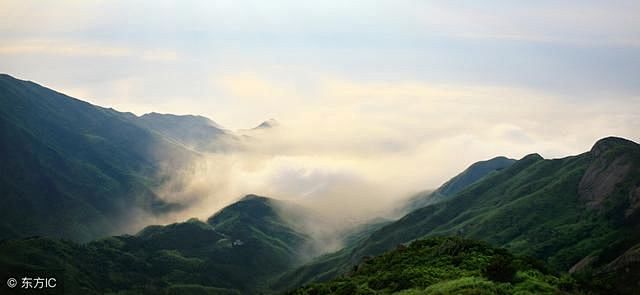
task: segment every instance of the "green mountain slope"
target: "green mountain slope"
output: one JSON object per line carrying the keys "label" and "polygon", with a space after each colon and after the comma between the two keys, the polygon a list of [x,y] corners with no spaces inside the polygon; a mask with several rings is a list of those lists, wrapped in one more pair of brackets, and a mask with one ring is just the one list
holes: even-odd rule
{"label": "green mountain slope", "polygon": [[[356,247],[360,245],[374,232],[393,222],[390,221],[380,221],[366,224],[362,227],[354,229],[354,233],[345,239],[344,247],[336,252],[323,255],[318,257],[308,264],[284,274],[280,278],[272,287],[278,290],[286,290],[310,282],[327,280],[348,271],[357,260],[351,258]],[[434,191],[427,191],[418,194],[408,200],[398,211],[405,214],[428,205],[442,201],[487,176],[508,167],[516,161],[505,157],[496,157],[488,160],[476,162]]]}
{"label": "green mountain slope", "polygon": [[156,135],[132,122],[134,115],[103,108],[69,97],[31,82],[19,80],[6,75],[0,75],[0,189],[1,207],[0,238],[32,235],[36,234],[80,240],[87,240],[106,235],[126,224],[132,209],[153,214],[165,212],[174,208],[158,198],[152,190],[161,182],[158,173],[163,164],[178,169],[182,163],[188,163],[195,154]]}
{"label": "green mountain slope", "polygon": [[405,205],[404,210],[405,213],[445,200],[461,191],[471,185],[479,181],[488,175],[495,173],[512,165],[516,160],[500,156],[491,159],[477,162],[473,164],[459,174],[455,176],[434,191],[428,191],[418,194],[409,200],[407,205]]}
{"label": "green mountain slope", "polygon": [[512,165],[516,160],[500,156],[488,160],[476,162],[470,166],[461,173],[457,175],[437,189],[436,193],[446,196],[451,196],[461,191],[467,187],[493,172],[499,171]]}
{"label": "green mountain slope", "polygon": [[403,246],[373,258],[366,258],[345,276],[323,283],[317,283],[290,292],[290,294],[512,294],[516,293],[529,294],[552,294],[576,292],[576,284],[568,277],[560,278],[550,273],[543,263],[526,257],[515,256],[503,249],[495,248],[484,242],[449,237],[451,238],[432,238],[415,241],[407,247]]}
{"label": "green mountain slope", "polygon": [[[290,277],[284,277],[281,281],[303,283],[318,279],[327,279],[343,272],[366,256],[379,254],[398,245],[427,236],[442,235],[458,235],[487,241],[494,245],[507,248],[517,254],[536,257],[547,261],[554,270],[565,271],[589,257],[603,265],[620,255],[631,245],[640,241],[638,226],[638,188],[640,184],[640,145],[620,138],[605,138],[596,143],[591,151],[580,155],[561,159],[546,160],[535,154],[527,156],[502,171],[490,175],[454,196],[449,200],[419,209],[376,231],[351,249],[327,255],[313,263],[303,266]],[[598,265],[583,262],[583,269]]]}
{"label": "green mountain slope", "polygon": [[294,230],[279,216],[277,207],[286,205],[279,201],[257,196],[249,196],[221,210],[206,223],[193,219],[186,222],[162,226],[149,226],[134,236],[117,236],[80,245],[72,242],[38,238],[17,239],[0,241],[0,271],[8,272],[14,269],[40,270],[63,269],[65,279],[65,292],[75,294],[87,294],[111,292],[125,292],[155,294],[192,292],[203,294],[223,292],[253,294],[265,289],[265,283],[275,275],[295,265],[298,250],[309,238]]}
{"label": "green mountain slope", "polygon": [[[493,244],[506,247],[518,253],[546,259],[553,266],[559,269],[567,270],[581,259],[615,241],[628,237],[633,238],[633,229],[637,224],[635,208],[630,203],[630,193],[636,189],[640,180],[640,146],[634,143],[615,138],[607,138],[598,142],[590,152],[578,156],[544,161],[539,155],[529,155],[502,172],[488,178],[462,192],[450,201],[417,210],[375,233],[357,251],[365,256],[426,235],[459,235],[486,240]],[[603,187],[606,181],[611,182]]]}

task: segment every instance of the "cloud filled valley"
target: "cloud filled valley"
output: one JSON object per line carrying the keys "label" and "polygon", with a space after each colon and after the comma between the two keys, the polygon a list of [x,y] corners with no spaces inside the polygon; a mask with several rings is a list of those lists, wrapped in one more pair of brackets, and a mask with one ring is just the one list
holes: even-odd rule
{"label": "cloud filled valley", "polygon": [[527,3],[500,1],[258,1],[254,0],[62,1],[0,0],[0,165],[0,277],[0,294],[29,293],[29,277],[56,279],[58,286],[42,286],[45,294],[268,294],[313,295],[330,294],[640,294],[640,33],[640,1],[540,1]]}

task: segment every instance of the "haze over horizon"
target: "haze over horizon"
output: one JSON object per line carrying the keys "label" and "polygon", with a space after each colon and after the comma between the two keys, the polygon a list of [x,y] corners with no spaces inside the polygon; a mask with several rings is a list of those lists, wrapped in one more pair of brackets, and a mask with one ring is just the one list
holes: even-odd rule
{"label": "haze over horizon", "polygon": [[523,7],[509,2],[391,1],[372,2],[334,1],[267,3],[263,1],[169,1],[147,2],[111,1],[77,2],[2,1],[0,16],[0,70],[21,79],[27,79],[91,103],[141,115],[150,112],[203,115],[229,129],[248,129],[272,117],[282,123],[279,131],[264,137],[260,145],[232,157],[212,156],[216,167],[205,167],[193,181],[198,189],[218,174],[221,167],[230,171],[219,194],[258,193],[283,197],[306,196],[333,196],[332,202],[367,195],[369,202],[437,186],[474,162],[500,155],[516,158],[536,152],[549,159],[586,152],[598,138],[613,135],[640,141],[640,19],[636,15],[640,5],[637,1],[599,1],[537,2]]}

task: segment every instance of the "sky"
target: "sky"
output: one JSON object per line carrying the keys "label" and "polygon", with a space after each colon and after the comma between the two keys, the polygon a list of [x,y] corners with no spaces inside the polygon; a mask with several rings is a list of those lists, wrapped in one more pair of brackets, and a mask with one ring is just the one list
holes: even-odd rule
{"label": "sky", "polygon": [[640,1],[514,1],[182,1],[54,1],[0,0],[0,71],[22,79],[31,80],[91,103],[141,115],[148,112],[204,115],[228,129],[246,129],[274,117],[286,131],[268,140],[269,160],[251,169],[240,168],[240,176],[256,180],[251,188],[278,195],[307,195],[313,183],[318,194],[360,186],[363,191],[350,191],[350,195],[379,193],[385,196],[435,187],[474,162],[500,155],[518,158],[535,151],[548,159],[586,152],[598,138],[614,135],[640,141]]}

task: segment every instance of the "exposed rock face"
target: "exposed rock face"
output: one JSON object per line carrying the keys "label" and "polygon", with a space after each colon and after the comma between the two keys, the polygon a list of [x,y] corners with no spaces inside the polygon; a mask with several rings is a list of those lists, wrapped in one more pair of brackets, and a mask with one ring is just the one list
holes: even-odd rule
{"label": "exposed rock face", "polygon": [[579,272],[591,266],[596,257],[590,256],[586,256],[569,269],[569,273],[572,273]]}
{"label": "exposed rock face", "polygon": [[596,158],[592,164],[588,168],[581,180],[579,186],[578,191],[581,199],[585,202],[588,207],[595,208],[599,208],[602,203],[614,190],[617,184],[623,181],[626,177],[631,167],[628,157],[624,156],[616,158],[612,161],[602,158]]}
{"label": "exposed rock face", "polygon": [[630,191],[629,198],[629,207],[626,211],[625,214],[625,218],[630,219],[634,216],[638,217],[640,214],[640,186],[639,186],[634,189],[635,190]]}
{"label": "exposed rock face", "polygon": [[593,158],[592,162],[587,169],[579,184],[578,191],[580,197],[587,206],[593,208],[600,208],[603,202],[617,188],[615,187],[626,179],[633,167],[633,162],[627,153],[607,155],[609,150],[622,146],[638,146],[635,143],[621,138],[609,137],[600,140],[594,145],[590,152]]}
{"label": "exposed rock face", "polygon": [[637,269],[640,265],[640,243],[631,248],[625,252],[620,256],[605,266],[602,271],[605,272],[616,272],[620,270],[625,270],[623,271],[628,272],[632,269]]}

